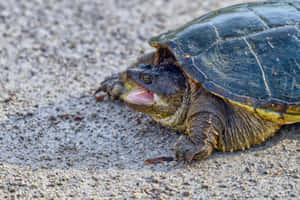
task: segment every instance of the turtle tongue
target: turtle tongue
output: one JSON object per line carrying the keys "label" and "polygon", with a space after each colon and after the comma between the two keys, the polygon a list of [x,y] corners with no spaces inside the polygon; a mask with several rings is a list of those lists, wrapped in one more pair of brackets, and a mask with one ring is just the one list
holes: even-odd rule
{"label": "turtle tongue", "polygon": [[139,88],[132,91],[127,95],[126,100],[131,102],[141,104],[145,104],[152,103],[154,100],[154,94],[142,88]]}

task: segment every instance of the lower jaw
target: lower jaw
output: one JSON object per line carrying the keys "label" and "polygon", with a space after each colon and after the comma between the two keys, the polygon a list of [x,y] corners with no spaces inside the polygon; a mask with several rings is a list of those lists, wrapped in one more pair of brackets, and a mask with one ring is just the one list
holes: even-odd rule
{"label": "lower jaw", "polygon": [[171,112],[166,108],[162,106],[160,106],[160,107],[156,105],[155,108],[153,104],[149,105],[139,104],[131,103],[133,102],[123,101],[125,102],[127,106],[136,111],[148,114],[150,115],[156,120],[170,116],[174,112]]}
{"label": "lower jaw", "polygon": [[170,111],[168,108],[168,105],[161,100],[156,94],[153,94],[153,98],[152,101],[145,101],[146,103],[136,101],[136,102],[131,99],[126,98],[133,92],[136,90],[143,87],[140,87],[129,83],[125,85],[128,90],[128,92],[122,95],[121,94],[121,98],[128,106],[129,107],[137,111],[149,114],[153,116],[160,116],[157,118],[160,118],[164,116],[168,116]]}
{"label": "lower jaw", "polygon": [[154,112],[153,107],[152,105],[136,104],[131,102],[125,101],[124,101],[128,107],[129,107],[134,110],[145,113],[149,114],[153,114]]}

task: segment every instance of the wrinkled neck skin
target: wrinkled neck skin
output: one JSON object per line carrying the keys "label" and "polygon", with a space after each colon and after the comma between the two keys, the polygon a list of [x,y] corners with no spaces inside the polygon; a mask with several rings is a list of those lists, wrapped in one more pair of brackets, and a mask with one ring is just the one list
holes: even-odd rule
{"label": "wrinkled neck skin", "polygon": [[172,129],[180,131],[185,131],[186,129],[185,123],[187,114],[190,106],[190,88],[188,83],[185,85],[187,85],[183,96],[181,105],[178,108],[175,113],[166,117],[162,118],[160,116],[156,116],[155,114],[152,115],[153,119],[159,123],[164,126],[166,126]]}

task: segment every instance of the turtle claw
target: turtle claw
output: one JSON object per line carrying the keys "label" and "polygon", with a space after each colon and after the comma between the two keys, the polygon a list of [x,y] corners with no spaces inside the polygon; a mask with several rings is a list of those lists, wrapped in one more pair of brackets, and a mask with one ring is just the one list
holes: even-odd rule
{"label": "turtle claw", "polygon": [[176,151],[175,155],[177,159],[178,160],[182,160],[186,162],[190,162],[195,159],[202,159],[208,157],[211,153],[212,149],[211,145],[204,145],[196,144],[192,141],[188,135],[182,135],[177,141],[175,145]]}
{"label": "turtle claw", "polygon": [[175,145],[176,150],[175,155],[177,159],[178,160],[182,160],[188,162],[192,161],[192,160],[194,156],[197,152],[195,144],[185,135],[182,135],[177,141]]}
{"label": "turtle claw", "polygon": [[[95,95],[101,92],[106,93],[107,96],[112,100],[119,99],[121,95],[122,95],[124,90],[124,86],[120,79],[121,79],[121,74],[119,73],[117,74],[113,74],[112,76],[108,77],[103,81],[100,83],[100,87],[94,92],[94,96]],[[103,94],[99,96],[104,96]]]}

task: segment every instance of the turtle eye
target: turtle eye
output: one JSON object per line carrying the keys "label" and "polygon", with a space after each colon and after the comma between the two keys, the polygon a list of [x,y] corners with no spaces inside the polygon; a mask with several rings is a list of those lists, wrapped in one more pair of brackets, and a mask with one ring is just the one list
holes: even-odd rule
{"label": "turtle eye", "polygon": [[152,82],[152,76],[148,74],[144,73],[141,74],[141,79],[147,84],[151,84]]}

